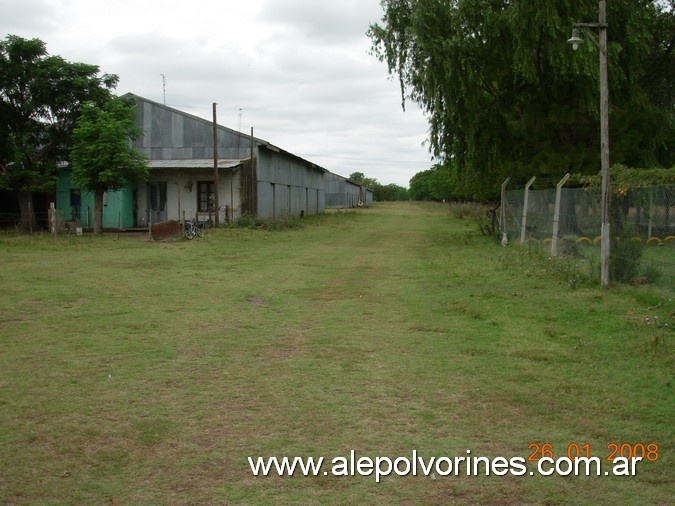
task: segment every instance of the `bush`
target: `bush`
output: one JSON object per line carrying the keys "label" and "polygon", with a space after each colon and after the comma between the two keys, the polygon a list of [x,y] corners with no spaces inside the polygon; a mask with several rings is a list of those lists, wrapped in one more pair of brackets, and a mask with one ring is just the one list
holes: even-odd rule
{"label": "bush", "polygon": [[264,222],[263,218],[259,218],[249,214],[243,214],[237,218],[234,222],[234,226],[238,228],[247,228],[252,229],[261,228]]}
{"label": "bush", "polygon": [[662,277],[662,273],[661,269],[657,266],[652,264],[647,264],[649,265],[644,265],[641,271],[641,275],[647,279],[649,283],[657,283]]}
{"label": "bush", "polygon": [[466,218],[471,219],[484,219],[486,215],[487,207],[478,203],[464,202],[453,202],[449,205],[451,214],[456,218],[461,220]]}
{"label": "bush", "polygon": [[298,217],[293,215],[285,215],[273,218],[262,218],[253,216],[248,214],[245,214],[238,217],[234,222],[234,226],[238,228],[259,229],[263,229],[272,231],[276,231],[303,228],[302,220]]}
{"label": "bush", "polygon": [[582,249],[582,243],[574,236],[565,235],[559,243],[559,250],[561,255],[567,257],[573,257],[577,258],[583,256]]}
{"label": "bush", "polygon": [[643,246],[642,241],[636,240],[634,231],[626,227],[621,234],[612,241],[610,252],[610,278],[614,281],[621,283],[626,283],[637,277],[640,269],[640,264],[643,252]]}
{"label": "bush", "polygon": [[265,219],[262,228],[267,230],[278,231],[283,230],[298,229],[303,227],[303,224],[300,218],[294,215],[289,214],[278,217]]}

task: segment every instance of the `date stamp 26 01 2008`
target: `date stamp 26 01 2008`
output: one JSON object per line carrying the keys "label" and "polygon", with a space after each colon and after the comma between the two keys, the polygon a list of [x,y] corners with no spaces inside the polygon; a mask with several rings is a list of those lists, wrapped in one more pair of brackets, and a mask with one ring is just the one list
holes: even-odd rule
{"label": "date stamp 26 01 2008", "polygon": [[[606,447],[607,451],[603,458],[611,462],[618,457],[629,459],[637,458],[651,462],[659,460],[659,445],[655,443],[624,443],[620,444],[614,443],[609,443]],[[549,443],[532,443],[527,446],[531,452],[527,460],[530,461],[537,461],[543,458],[555,458],[555,453],[553,445]],[[567,444],[564,454],[559,456],[565,456],[572,460],[576,458],[591,458],[591,447],[589,443],[581,445],[574,443]]]}

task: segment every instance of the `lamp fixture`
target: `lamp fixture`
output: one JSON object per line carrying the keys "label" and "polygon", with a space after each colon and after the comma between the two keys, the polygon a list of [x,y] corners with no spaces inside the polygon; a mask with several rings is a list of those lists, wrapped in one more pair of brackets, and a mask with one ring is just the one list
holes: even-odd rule
{"label": "lamp fixture", "polygon": [[580,44],[581,44],[585,41],[583,39],[579,37],[579,29],[574,27],[573,32],[573,33],[571,38],[567,40],[567,43],[572,45],[574,50],[577,50]]}

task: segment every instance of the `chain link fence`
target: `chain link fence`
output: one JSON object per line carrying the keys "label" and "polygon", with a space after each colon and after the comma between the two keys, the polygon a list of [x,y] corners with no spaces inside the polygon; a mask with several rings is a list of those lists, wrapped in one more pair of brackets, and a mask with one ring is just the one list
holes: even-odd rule
{"label": "chain link fence", "polygon": [[[505,242],[527,244],[549,250],[553,255],[578,254],[580,247],[586,255],[593,255],[592,249],[599,249],[602,217],[601,194],[599,187],[533,190],[518,189],[503,191],[500,228]],[[650,278],[658,276],[666,279],[675,285],[675,185],[638,188],[612,195],[610,203],[610,231],[612,242],[612,261],[616,264],[621,262],[634,264],[632,270],[636,278],[641,273],[648,273]],[[626,240],[641,246],[639,255],[624,253]]]}

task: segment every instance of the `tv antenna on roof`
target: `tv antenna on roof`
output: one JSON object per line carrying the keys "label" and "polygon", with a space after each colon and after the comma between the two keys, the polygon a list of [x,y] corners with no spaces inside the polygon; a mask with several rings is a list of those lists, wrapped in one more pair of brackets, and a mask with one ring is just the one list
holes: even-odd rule
{"label": "tv antenna on roof", "polygon": [[241,141],[241,128],[242,112],[243,114],[242,108],[238,108],[238,118],[237,133],[238,131],[237,140],[237,144],[236,149],[237,153],[236,157],[238,158],[240,157],[239,153]]}
{"label": "tv antenna on roof", "polygon": [[166,78],[164,74],[159,74],[162,76],[163,86],[163,104],[166,105]]}

